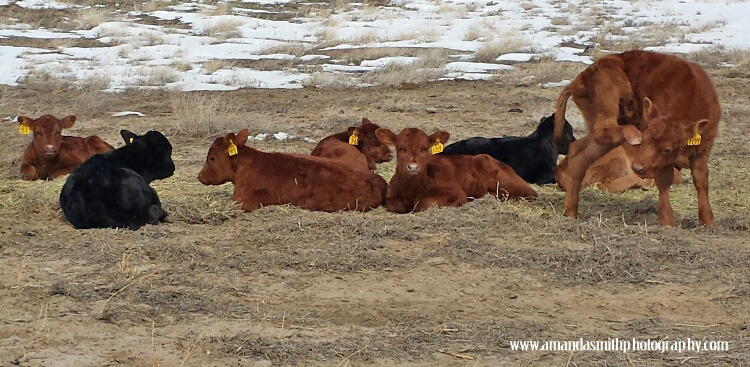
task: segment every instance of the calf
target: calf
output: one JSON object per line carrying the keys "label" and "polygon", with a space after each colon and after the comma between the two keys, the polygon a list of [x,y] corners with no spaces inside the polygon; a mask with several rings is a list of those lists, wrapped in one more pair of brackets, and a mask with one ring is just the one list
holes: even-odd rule
{"label": "calf", "polygon": [[593,139],[580,139],[571,146],[568,172],[570,176],[565,199],[565,215],[576,218],[581,184],[589,165],[623,142],[631,157],[633,171],[643,177],[653,176],[659,191],[658,217],[661,226],[674,226],[673,213],[669,199],[669,189],[674,177],[674,168],[690,168],[693,180],[698,196],[698,214],[701,225],[711,226],[715,224],[708,196],[708,158],[718,131],[718,124],[721,112],[717,94],[711,80],[700,66],[671,55],[641,51],[630,51],[624,53],[604,56],[585,69],[561,93],[557,101],[555,135],[556,141],[562,141],[562,129],[567,101],[571,96],[582,113]]}
{"label": "calf", "polygon": [[387,185],[385,181],[377,174],[362,170],[355,170],[335,160],[312,156],[262,152],[245,145],[248,137],[248,129],[243,129],[237,134],[231,133],[214,141],[208,152],[206,161],[197,178],[205,185],[218,185],[231,181],[234,185],[233,199],[242,205],[242,210],[251,211],[269,205],[290,204],[310,210],[332,212],[343,210],[355,210],[364,212],[382,205]]}
{"label": "calf", "polygon": [[563,142],[559,145],[554,143],[553,138],[555,115],[542,118],[537,128],[531,135],[524,137],[505,136],[501,138],[491,138],[475,137],[453,143],[445,148],[441,154],[446,155],[466,154],[470,155],[487,154],[498,160],[507,164],[515,170],[517,174],[529,183],[542,184],[555,183],[555,169],[559,154],[567,154],[569,144],[576,140],[571,125],[565,120]]}
{"label": "calf", "polygon": [[60,195],[60,205],[67,220],[76,228],[129,228],[135,230],[148,223],[155,224],[165,221],[167,214],[162,208],[157,193],[149,185],[154,179],[163,179],[173,175],[175,167],[171,158],[172,146],[165,136],[154,130],[140,136],[126,130],[120,131],[126,145],[113,151],[93,156],[82,164],[68,177]]}
{"label": "calf", "polygon": [[423,131],[415,128],[404,129],[397,135],[387,129],[376,129],[376,134],[382,143],[395,145],[397,152],[397,162],[396,171],[388,186],[385,203],[388,211],[402,213],[414,211],[422,211],[432,206],[460,206],[468,202],[470,198],[479,198],[488,193],[501,197],[513,198],[524,197],[536,197],[537,193],[509,166],[485,154],[471,155],[430,155],[438,152],[450,136],[447,132],[439,131],[429,136]]}
{"label": "calf", "polygon": [[44,115],[36,119],[23,116],[17,117],[20,124],[19,131],[23,134],[32,134],[32,141],[25,150],[21,159],[20,174],[22,179],[33,181],[39,179],[47,179],[52,180],[57,177],[70,173],[84,161],[95,154],[109,151],[114,148],[97,136],[91,136],[84,138],[61,135],[61,130],[73,127],[77,117],[71,115],[59,120],[51,115]]}
{"label": "calf", "polygon": [[[584,176],[581,188],[595,185],[607,192],[615,194],[620,193],[631,188],[648,188],[654,185],[654,178],[643,178],[637,175],[631,168],[632,163],[632,159],[627,153],[623,145],[613,149],[590,165]],[[568,159],[567,157],[556,166],[555,174],[557,185],[562,191],[566,191],[567,181],[569,179],[567,171],[568,167]],[[674,175],[673,184],[679,184],[683,181],[682,176],[679,170],[675,169]]]}
{"label": "calf", "polygon": [[367,118],[363,118],[360,126],[350,127],[346,131],[329,136],[320,141],[310,155],[340,160],[352,168],[366,170],[375,171],[377,163],[389,162],[392,158],[390,148],[386,145],[380,142],[375,135],[375,131],[379,126],[370,122]]}

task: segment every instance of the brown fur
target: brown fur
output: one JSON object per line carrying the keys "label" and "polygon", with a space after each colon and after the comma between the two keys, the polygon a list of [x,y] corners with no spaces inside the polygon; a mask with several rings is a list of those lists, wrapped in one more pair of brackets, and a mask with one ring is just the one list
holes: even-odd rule
{"label": "brown fur", "polygon": [[[361,126],[349,127],[346,131],[332,135],[321,140],[310,155],[334,159],[341,161],[355,169],[376,171],[376,163],[381,163],[389,161],[393,158],[389,147],[379,141],[375,135],[375,131],[379,126],[370,122],[367,118],[363,118]],[[349,145],[349,139],[355,130],[357,131],[359,140],[357,145]]]}
{"label": "brown fur", "polygon": [[536,197],[537,193],[507,164],[500,162],[485,154],[473,155],[430,155],[429,150],[435,140],[445,144],[449,137],[448,132],[439,131],[429,136],[421,130],[414,128],[404,129],[397,135],[387,129],[380,128],[375,132],[382,143],[395,145],[397,152],[397,164],[396,171],[388,186],[385,203],[390,212],[403,213],[414,211],[422,211],[432,206],[460,206],[468,202],[470,198],[479,198],[488,193],[507,198]]}
{"label": "brown fur", "polygon": [[[658,218],[662,226],[674,226],[673,212],[669,200],[669,188],[674,178],[674,169],[690,168],[698,197],[700,223],[709,227],[715,224],[708,198],[708,158],[718,131],[718,124],[721,113],[718,97],[712,82],[700,66],[671,55],[641,51],[632,51],[603,57],[582,72],[561,93],[557,103],[555,137],[561,139],[564,114],[568,97],[572,98],[582,113],[592,138],[579,140],[571,145],[572,154],[568,154],[569,164],[569,178],[565,201],[565,215],[576,218],[581,183],[590,164],[624,141],[628,142],[624,146],[632,160],[632,169],[642,177],[654,177],[659,193]],[[697,130],[702,136],[700,145],[687,147],[687,141]]]}
{"label": "brown fur", "polygon": [[29,126],[32,131],[32,141],[25,150],[21,159],[20,174],[22,179],[33,181],[39,179],[47,179],[51,180],[70,173],[82,163],[94,154],[106,152],[115,149],[96,135],[84,138],[61,135],[61,130],[72,127],[77,117],[71,115],[60,120],[50,115],[43,115],[35,120],[21,115],[18,119],[20,124]]}
{"label": "brown fur", "polygon": [[[642,188],[644,189],[652,187],[655,183],[653,178],[644,178],[637,175],[631,168],[632,160],[627,154],[624,147],[618,146],[591,164],[587,170],[581,185],[582,188],[588,187],[594,185],[599,188],[610,193],[617,194],[631,188]],[[558,186],[562,191],[566,191],[567,181],[570,178],[567,172],[568,158],[566,157],[557,166],[555,170],[555,178]],[[683,181],[680,171],[675,168],[673,184],[681,184]]]}
{"label": "brown fur", "polygon": [[[325,158],[295,154],[267,153],[245,146],[249,130],[243,129],[236,135],[232,133],[215,140],[208,152],[206,161],[198,177],[201,183],[208,185],[218,185],[230,181],[235,185],[233,199],[242,205],[242,210],[251,211],[269,205],[290,204],[311,210],[331,212],[343,210],[367,211],[383,204],[387,183],[375,173],[359,170],[354,170],[337,161]],[[238,154],[230,157],[228,153],[230,141],[237,146]]]}

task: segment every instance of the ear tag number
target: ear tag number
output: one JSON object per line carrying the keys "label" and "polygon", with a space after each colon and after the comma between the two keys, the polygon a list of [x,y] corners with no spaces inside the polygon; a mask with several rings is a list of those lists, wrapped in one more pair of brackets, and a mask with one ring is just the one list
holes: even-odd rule
{"label": "ear tag number", "polygon": [[700,145],[701,141],[701,136],[700,134],[696,132],[694,136],[687,140],[687,146],[696,146]]}
{"label": "ear tag number", "polygon": [[432,155],[437,154],[443,151],[444,147],[444,145],[438,140],[436,140],[434,144],[431,146],[430,151]]}
{"label": "ear tag number", "polygon": [[19,125],[19,133],[23,135],[28,135],[31,133],[31,129],[28,125],[22,124],[23,125]]}
{"label": "ear tag number", "polygon": [[354,130],[350,136],[349,139],[349,144],[353,146],[359,145],[358,144],[359,139],[358,136],[358,130]]}
{"label": "ear tag number", "polygon": [[230,140],[230,143],[227,149],[229,156],[233,156],[238,154],[238,149],[236,145],[232,142]]}

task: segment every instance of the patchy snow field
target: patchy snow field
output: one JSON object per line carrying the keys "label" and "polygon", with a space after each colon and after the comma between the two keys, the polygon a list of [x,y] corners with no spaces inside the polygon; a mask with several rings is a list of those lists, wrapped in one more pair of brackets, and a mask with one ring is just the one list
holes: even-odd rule
{"label": "patchy snow field", "polygon": [[206,2],[165,1],[121,4],[110,1],[4,1],[0,1],[0,84],[13,85],[30,81],[55,79],[108,91],[118,91],[133,87],[184,90],[229,90],[241,88],[300,88],[307,84],[361,86],[456,78],[487,79],[514,68],[513,64],[541,59],[589,64],[596,52],[619,51],[634,47],[673,52],[691,52],[707,48],[744,49],[750,45],[749,1],[565,1],[551,0],[501,1],[472,0],[432,1],[428,0],[355,3],[342,1],[318,3],[277,0]]}

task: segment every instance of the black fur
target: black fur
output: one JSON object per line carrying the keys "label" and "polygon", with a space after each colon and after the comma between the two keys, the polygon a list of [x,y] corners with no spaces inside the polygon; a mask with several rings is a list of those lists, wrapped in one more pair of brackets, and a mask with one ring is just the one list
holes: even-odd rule
{"label": "black fur", "polygon": [[501,138],[491,138],[475,137],[453,143],[447,146],[441,154],[457,155],[459,154],[474,155],[483,153],[509,165],[526,181],[530,183],[543,184],[555,183],[554,171],[557,164],[558,154],[567,154],[570,143],[576,140],[571,126],[566,119],[564,130],[563,147],[557,147],[554,143],[553,135],[554,129],[554,113],[550,116],[542,118],[535,132],[526,137],[505,136]]}
{"label": "black fur", "polygon": [[156,131],[150,131],[144,135],[140,136],[126,130],[120,130],[126,145],[110,152],[94,155],[83,163],[68,177],[60,195],[60,205],[67,220],[76,228],[129,228],[135,230],[148,223],[157,224],[165,220],[167,213],[162,209],[157,193],[149,185],[154,179],[163,179],[173,175],[175,167],[171,158],[172,146],[164,135]]}

